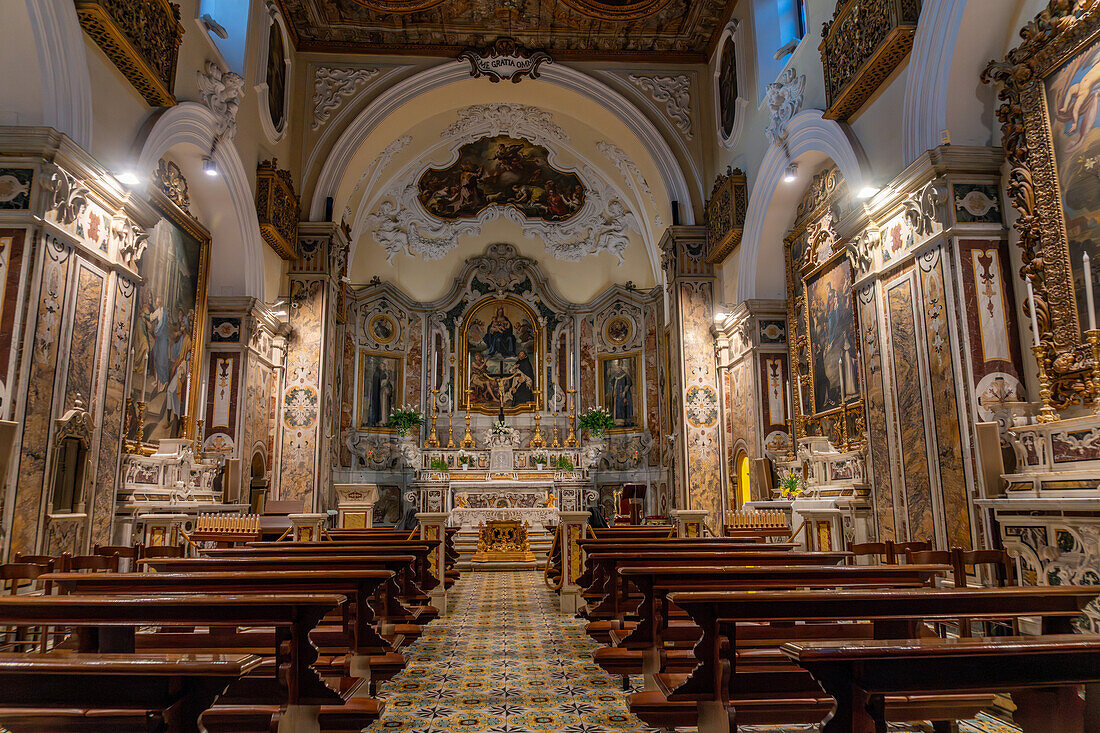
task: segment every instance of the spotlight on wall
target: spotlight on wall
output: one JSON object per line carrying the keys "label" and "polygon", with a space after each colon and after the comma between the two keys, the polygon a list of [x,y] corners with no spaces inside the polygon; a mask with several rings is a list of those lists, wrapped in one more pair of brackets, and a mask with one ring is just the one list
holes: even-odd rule
{"label": "spotlight on wall", "polygon": [[715,312],[714,318],[715,322],[721,322],[725,321],[728,316],[728,314],[722,311]]}
{"label": "spotlight on wall", "polygon": [[116,179],[121,183],[128,186],[135,186],[140,184],[142,180],[135,171],[128,169],[117,174]]}
{"label": "spotlight on wall", "polygon": [[798,169],[797,163],[792,162],[785,170],[782,180],[786,183],[792,183],[796,181]]}
{"label": "spotlight on wall", "polygon": [[865,185],[857,194],[858,198],[865,200],[872,198],[882,189],[871,185]]}
{"label": "spotlight on wall", "polygon": [[218,170],[216,161],[212,158],[208,156],[204,156],[202,160],[202,170],[205,175],[212,177],[218,176]]}

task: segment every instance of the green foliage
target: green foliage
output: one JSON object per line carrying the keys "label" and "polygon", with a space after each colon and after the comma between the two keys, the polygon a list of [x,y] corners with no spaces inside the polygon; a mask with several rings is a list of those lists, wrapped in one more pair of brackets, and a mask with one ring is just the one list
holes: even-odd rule
{"label": "green foliage", "polygon": [[614,420],[608,411],[602,407],[592,407],[580,415],[579,425],[581,429],[587,431],[594,437],[600,437],[605,432],[614,426]]}
{"label": "green foliage", "polygon": [[423,417],[419,410],[407,405],[392,410],[387,426],[395,429],[399,436],[407,436],[414,428],[418,428],[423,422]]}
{"label": "green foliage", "polygon": [[449,471],[450,467],[448,465],[445,460],[438,458],[432,458],[430,462],[430,469],[434,471]]}
{"label": "green foliage", "polygon": [[555,469],[566,471],[574,471],[574,465],[568,456],[562,455],[552,462]]}

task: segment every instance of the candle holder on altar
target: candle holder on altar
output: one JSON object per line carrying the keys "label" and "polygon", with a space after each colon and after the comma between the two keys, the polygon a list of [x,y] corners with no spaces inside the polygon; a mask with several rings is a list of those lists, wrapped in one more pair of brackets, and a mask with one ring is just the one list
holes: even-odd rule
{"label": "candle holder on altar", "polygon": [[789,434],[788,447],[786,457],[786,461],[791,462],[796,459],[795,447],[797,440],[795,429],[795,420],[793,415],[787,419]]}
{"label": "candle holder on altar", "polygon": [[551,446],[550,445],[551,449],[557,449],[562,447],[559,437],[559,431],[558,422],[555,416],[553,423],[553,438]]}
{"label": "candle holder on altar", "polygon": [[453,435],[453,405],[452,403],[448,417],[448,439],[447,448],[452,449],[456,448]]}
{"label": "candle holder on altar", "polygon": [[545,446],[545,441],[541,434],[540,420],[541,418],[541,411],[538,409],[541,405],[541,390],[535,390],[536,405],[536,409],[534,417],[535,425],[534,434],[530,443],[530,448],[541,448]]}
{"label": "candle holder on altar", "polygon": [[568,433],[564,443],[564,447],[576,447],[578,444],[574,426],[575,420],[575,408],[574,399],[575,389],[567,389],[568,400],[569,418],[568,429]]}
{"label": "candle holder on altar", "polygon": [[439,389],[433,389],[429,391],[432,396],[431,401],[432,405],[431,424],[428,437],[426,444],[429,447],[436,448],[440,446],[440,442],[437,435],[437,429],[438,407],[437,400]]}
{"label": "candle holder on altar", "polygon": [[459,445],[463,449],[476,449],[476,443],[471,432],[471,422],[470,409],[471,389],[467,385],[466,394],[465,427],[465,433]]}
{"label": "candle holder on altar", "polygon": [[1059,420],[1058,414],[1052,406],[1051,397],[1052,393],[1050,383],[1045,364],[1045,348],[1041,343],[1033,346],[1032,350],[1037,362],[1040,400],[1042,404],[1038,418],[1040,423],[1053,422]]}
{"label": "candle holder on altar", "polygon": [[1093,328],[1087,331],[1086,334],[1090,346],[1093,359],[1093,371],[1092,380],[1094,399],[1094,413],[1100,415],[1100,329]]}

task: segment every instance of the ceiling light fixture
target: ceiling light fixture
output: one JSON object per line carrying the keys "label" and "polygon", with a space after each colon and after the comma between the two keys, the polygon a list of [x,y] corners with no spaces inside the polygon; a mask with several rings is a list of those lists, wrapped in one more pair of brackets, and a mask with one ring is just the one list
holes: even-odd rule
{"label": "ceiling light fixture", "polygon": [[218,176],[218,169],[216,161],[211,157],[205,155],[202,159],[202,170],[205,175],[212,177]]}
{"label": "ceiling light fixture", "polygon": [[782,180],[786,183],[792,183],[797,180],[798,168],[797,163],[791,162],[785,171]]}

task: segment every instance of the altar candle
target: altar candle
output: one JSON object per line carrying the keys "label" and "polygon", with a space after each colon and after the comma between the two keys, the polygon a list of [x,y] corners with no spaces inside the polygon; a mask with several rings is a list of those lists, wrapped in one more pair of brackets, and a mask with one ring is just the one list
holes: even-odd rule
{"label": "altar candle", "polygon": [[799,408],[799,412],[804,413],[803,401],[802,394],[802,389],[801,376],[799,373],[796,378],[797,382],[797,391]]}
{"label": "altar candle", "polygon": [[1088,314],[1089,330],[1096,330],[1096,323],[1094,297],[1090,258],[1086,251],[1083,255],[1083,263],[1086,294],[1086,299]]}
{"label": "altar candle", "polygon": [[791,393],[791,390],[787,389],[791,386],[788,381],[784,386],[784,391],[786,391],[787,401],[787,405],[788,419],[793,419],[793,405]]}
{"label": "altar candle", "polygon": [[1032,284],[1030,278],[1025,279],[1030,305],[1030,313],[1033,335],[1034,345],[1038,346],[1040,343],[1040,335],[1037,320],[1035,301]]}
{"label": "altar candle", "polygon": [[842,403],[845,396],[844,369],[844,363],[843,358],[838,359],[838,364],[840,388]]}

